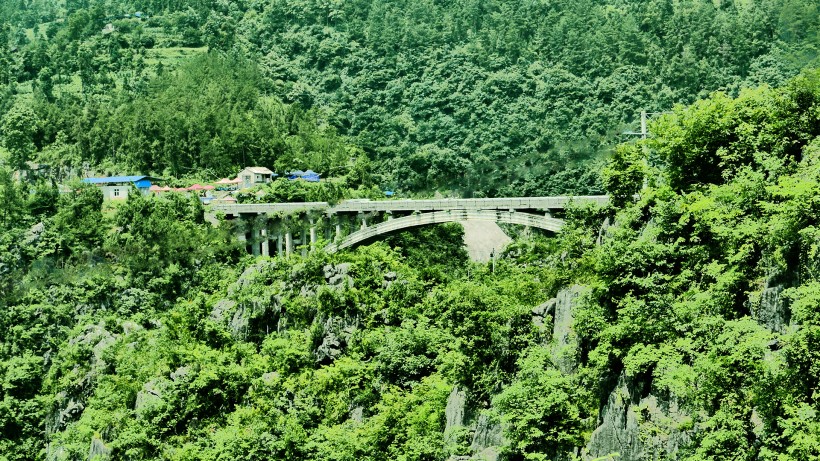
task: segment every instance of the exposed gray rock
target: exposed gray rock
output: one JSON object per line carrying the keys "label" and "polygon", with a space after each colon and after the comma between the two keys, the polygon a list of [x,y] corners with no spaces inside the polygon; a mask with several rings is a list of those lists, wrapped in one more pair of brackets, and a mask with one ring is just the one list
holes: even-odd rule
{"label": "exposed gray rock", "polygon": [[[465,408],[466,396],[464,392],[459,390],[455,385],[447,400],[445,411],[445,421],[444,442],[445,452],[452,453],[465,454],[466,450],[466,438],[469,434],[468,429],[464,427],[465,421]],[[457,459],[457,457],[451,455],[450,460]]]}
{"label": "exposed gray rock", "polygon": [[359,423],[363,422],[364,418],[363,413],[363,409],[361,406],[357,406],[350,411],[350,419],[354,421]]}
{"label": "exposed gray rock", "polygon": [[125,336],[128,336],[136,332],[144,330],[142,326],[135,322],[131,321],[125,321],[121,323],[121,327]]}
{"label": "exposed gray rock", "polygon": [[[352,319],[332,316],[322,323],[322,341],[314,352],[317,363],[328,363],[334,361],[337,357],[341,355],[351,336],[355,332],[358,327],[358,319]],[[315,321],[321,322],[320,318]]]}
{"label": "exposed gray rock", "polygon": [[135,405],[135,410],[138,416],[143,416],[149,414],[163,406],[165,402],[165,397],[167,393],[173,385],[167,378],[155,378],[145,383],[142,389],[137,393]]}
{"label": "exposed gray rock", "polygon": [[615,453],[619,454],[621,460],[639,460],[642,452],[642,445],[640,439],[638,419],[632,406],[637,403],[633,399],[627,384],[625,375],[621,374],[615,387],[610,394],[606,403],[601,410],[599,416],[599,425],[592,434],[587,449],[589,455],[593,458],[606,456]]}
{"label": "exposed gray rock", "polygon": [[789,274],[775,273],[766,278],[764,282],[761,290],[750,295],[748,302],[752,317],[761,325],[767,327],[770,331],[783,333],[789,325],[791,316],[789,302],[782,295],[783,290],[793,285],[793,281]]}
{"label": "exposed gray rock", "polygon": [[71,399],[66,404],[57,414],[56,420],[51,432],[57,432],[63,428],[71,421],[78,419],[84,409],[84,405],[82,402]]}
{"label": "exposed gray rock", "polygon": [[91,442],[89,452],[88,461],[106,461],[110,459],[111,455],[111,449],[107,447],[101,439],[95,436],[93,436]]}
{"label": "exposed gray rock", "polygon": [[257,293],[241,295],[242,302],[238,302],[232,299],[223,299],[214,304],[208,319],[227,327],[233,337],[239,339],[246,339],[251,332],[250,329],[252,321],[266,316],[270,318],[271,323],[275,323],[282,313],[282,296],[276,293],[276,289],[267,286]]}
{"label": "exposed gray rock", "polygon": [[248,335],[251,321],[256,315],[260,313],[258,308],[260,304],[251,302],[252,303],[247,303],[239,304],[234,312],[228,325],[230,331],[233,337],[240,339],[246,339]]}
{"label": "exposed gray rock", "polygon": [[317,362],[332,361],[342,354],[342,342],[334,331],[327,331],[324,336],[322,342],[318,347],[315,353]]}
{"label": "exposed gray rock", "polygon": [[225,319],[233,312],[237,304],[235,301],[228,299],[223,299],[215,303],[208,318],[216,323],[224,323]]}
{"label": "exposed gray rock", "polygon": [[643,441],[643,453],[644,459],[675,459],[682,448],[688,445],[692,441],[693,421],[689,414],[680,408],[676,399],[667,401],[650,394],[644,398],[640,399],[636,409],[639,418],[641,440]]}
{"label": "exposed gray rock", "polygon": [[26,233],[24,237],[24,246],[30,246],[35,245],[41,240],[41,236],[45,229],[45,226],[43,222],[40,222],[30,227]]}
{"label": "exposed gray rock", "polygon": [[486,413],[481,413],[476,423],[473,441],[470,448],[475,455],[470,459],[485,461],[497,461],[499,456],[499,449],[504,443],[503,431],[500,422],[491,417]]}
{"label": "exposed gray rock", "polygon": [[555,306],[555,300],[552,299],[537,306],[532,309],[532,322],[538,329],[540,333],[546,333],[550,331],[549,324],[552,320],[551,314],[552,316]]}
{"label": "exposed gray rock", "polygon": [[264,383],[269,385],[275,383],[280,377],[279,373],[277,372],[267,372],[261,376],[261,378]]}
{"label": "exposed gray rock", "polygon": [[269,275],[277,268],[278,264],[276,260],[259,260],[258,262],[246,268],[234,284],[229,289],[229,295],[233,295],[246,288],[251,287],[269,277]]}
{"label": "exposed gray rock", "polygon": [[301,285],[299,296],[304,297],[312,297],[316,295],[317,291],[317,287],[314,285],[303,285],[302,287]]}
{"label": "exposed gray rock", "polygon": [[46,461],[65,461],[69,459],[68,454],[64,446],[60,445],[56,445],[48,444],[46,451]]}
{"label": "exposed gray rock", "polygon": [[354,279],[349,275],[353,264],[347,263],[340,263],[342,264],[334,265],[328,264],[323,267],[324,277],[330,287],[343,287],[348,286],[352,287],[354,284]]}
{"label": "exposed gray rock", "polygon": [[650,394],[642,398],[632,388],[626,376],[622,373],[599,415],[599,425],[592,434],[584,453],[585,459],[593,459],[617,453],[619,460],[666,459],[674,459],[681,449],[691,441],[692,429],[692,418],[680,408],[676,400],[664,401]]}
{"label": "exposed gray rock", "polygon": [[545,312],[554,311],[554,322],[552,336],[553,343],[552,348],[552,361],[561,372],[568,374],[574,373],[577,368],[579,360],[579,343],[577,335],[573,328],[573,311],[577,298],[584,292],[585,288],[579,285],[574,285],[569,288],[561,290],[554,299],[549,301],[552,305],[545,307]]}
{"label": "exposed gray rock", "polygon": [[397,281],[398,277],[398,274],[394,271],[390,271],[386,273],[385,273],[383,277],[384,280],[382,284],[382,287],[386,289],[390,287],[393,283]]}
{"label": "exposed gray rock", "polygon": [[472,221],[458,221],[464,230],[463,240],[470,260],[475,262],[486,263],[499,256],[512,241],[512,240],[497,223],[492,222]]}
{"label": "exposed gray rock", "polygon": [[453,427],[464,425],[464,417],[466,396],[464,392],[459,390],[455,385],[448,398],[445,410],[446,422],[445,431]]}
{"label": "exposed gray rock", "polygon": [[93,354],[93,366],[105,366],[103,354],[107,348],[116,342],[116,338],[113,334],[106,330],[102,322],[95,325],[87,325],[83,333],[73,338],[69,342],[70,345],[80,345],[91,346]]}
{"label": "exposed gray rock", "polygon": [[175,382],[185,382],[191,373],[191,366],[180,366],[173,372],[170,375],[171,380]]}
{"label": "exposed gray rock", "polygon": [[599,230],[597,239],[596,240],[596,245],[601,245],[608,234],[611,226],[609,217],[606,217]]}

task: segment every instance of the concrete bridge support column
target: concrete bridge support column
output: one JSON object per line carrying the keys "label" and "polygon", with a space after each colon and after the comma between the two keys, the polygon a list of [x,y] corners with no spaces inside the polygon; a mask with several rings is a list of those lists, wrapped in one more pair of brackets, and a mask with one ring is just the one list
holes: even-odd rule
{"label": "concrete bridge support column", "polygon": [[276,243],[277,241],[277,255],[280,255],[279,256],[283,255],[283,235],[281,231],[280,230],[277,234]]}
{"label": "concrete bridge support column", "polygon": [[252,236],[251,240],[252,252],[253,256],[260,256],[260,244],[259,246],[260,238],[260,230],[255,228],[252,231]]}
{"label": "concrete bridge support column", "polygon": [[361,221],[361,229],[365,229],[368,227],[367,222],[367,217],[365,214],[361,213],[358,216]]}
{"label": "concrete bridge support column", "polygon": [[317,230],[315,221],[311,219],[310,222],[310,250],[314,252],[317,241]]}
{"label": "concrete bridge support column", "polygon": [[301,248],[302,246],[301,253],[303,257],[307,256],[308,249],[307,248],[307,231],[306,229],[302,229],[300,244]]}
{"label": "concrete bridge support column", "polygon": [[292,234],[290,230],[285,231],[285,246],[286,256],[290,256],[293,252],[293,241]]}
{"label": "concrete bridge support column", "polygon": [[270,243],[267,230],[266,228],[261,230],[261,236],[262,240],[261,249],[262,256],[269,257],[270,255],[270,246],[269,248]]}

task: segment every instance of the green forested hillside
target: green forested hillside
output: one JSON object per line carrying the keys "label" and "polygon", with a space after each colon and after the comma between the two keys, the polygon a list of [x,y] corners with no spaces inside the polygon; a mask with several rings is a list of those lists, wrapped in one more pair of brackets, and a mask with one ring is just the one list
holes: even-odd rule
{"label": "green forested hillside", "polygon": [[[394,1],[20,0],[0,4],[0,461],[45,460],[569,460],[803,460],[820,458],[820,261],[820,71],[807,69],[817,64],[820,17],[814,0],[708,1]],[[469,262],[457,224],[400,233],[354,250],[286,258],[251,257],[235,238],[236,222],[205,223],[200,201],[176,194],[159,197],[130,194],[125,203],[105,203],[99,189],[76,181],[81,173],[152,173],[176,182],[224,177],[251,163],[282,170],[312,168],[333,179],[312,185],[283,181],[238,196],[240,201],[338,200],[353,194],[375,198],[387,187],[406,194],[508,195],[607,192],[612,202],[604,208],[570,208],[559,236],[512,228],[517,238],[498,260],[486,265]],[[648,139],[628,139],[641,108],[653,112]],[[28,161],[48,165],[36,174],[19,174]]]}
{"label": "green forested hillside", "polygon": [[[100,169],[179,176],[196,173],[225,176],[248,162],[296,168],[305,165],[326,175],[340,173],[339,151],[361,149],[373,160],[385,186],[410,192],[449,191],[469,195],[578,193],[600,191],[596,160],[635,126],[640,110],[667,111],[676,103],[689,103],[718,89],[734,94],[741,88],[763,84],[778,85],[817,59],[820,43],[818,5],[812,0],[722,1],[621,0],[413,2],[280,0],[256,1],[172,1],[72,0],[64,2],[4,2],[0,15],[4,24],[0,49],[5,91],[0,103],[7,125],[26,124],[25,139],[4,140],[14,159],[39,158],[76,167],[85,160]],[[53,150],[73,152],[67,161]]]}
{"label": "green forested hillside", "polygon": [[[652,139],[619,147],[603,172],[603,182],[614,199],[610,208],[569,211],[566,230],[554,238],[534,236],[517,241],[494,267],[467,263],[457,226],[434,228],[332,256],[319,251],[304,258],[252,258],[232,242],[230,228],[204,225],[199,204],[178,197],[144,198],[134,193],[117,209],[104,208],[98,190],[79,186],[60,196],[46,184],[27,192],[4,171],[0,179],[0,282],[0,455],[5,459],[215,459],[426,460],[472,455],[492,445],[504,460],[592,458],[620,452],[627,459],[748,460],[804,460],[819,457],[817,207],[820,202],[820,73],[809,72],[780,88],[749,90],[734,98],[717,93],[654,123]],[[607,442],[606,430],[616,430],[620,443]],[[636,424],[618,426],[618,412]]]}

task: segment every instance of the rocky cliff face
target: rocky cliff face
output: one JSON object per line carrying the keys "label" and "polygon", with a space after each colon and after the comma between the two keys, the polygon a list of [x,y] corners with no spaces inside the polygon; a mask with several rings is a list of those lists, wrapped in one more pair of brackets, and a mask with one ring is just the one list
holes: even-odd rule
{"label": "rocky cliff face", "polygon": [[[679,449],[687,444],[691,437],[692,419],[676,402],[644,392],[644,384],[632,380],[622,372],[617,378],[613,387],[601,409],[597,421],[598,426],[591,435],[589,443],[580,450],[581,458],[590,460],[615,456],[620,460],[633,460],[674,458]],[[574,317],[572,313],[587,289],[583,286],[574,285],[559,292],[556,297],[533,309],[533,321],[542,331],[549,330],[549,321],[552,320],[550,348],[553,362],[561,372],[568,374],[574,373],[579,363],[579,340],[573,329]]]}
{"label": "rocky cliff face", "polygon": [[647,460],[674,459],[680,448],[690,442],[692,418],[678,406],[677,402],[659,398],[650,394],[642,398],[637,390],[640,386],[621,373],[615,386],[601,410],[598,419],[598,425],[584,450],[584,459],[595,459],[616,456],[620,460]]}
{"label": "rocky cliff face", "polygon": [[[445,433],[445,445],[453,447],[457,444],[457,435],[460,429],[466,432],[469,443],[468,454],[455,454],[449,457],[450,461],[495,461],[499,459],[501,448],[505,443],[502,425],[497,414],[487,410],[474,412],[473,416],[465,406],[467,400],[463,392],[455,388],[449,397],[446,410],[447,422]],[[579,285],[574,285],[559,292],[556,297],[532,309],[533,324],[549,339],[553,363],[564,373],[574,373],[578,365],[579,355],[578,339],[573,329],[573,308],[587,288]]]}
{"label": "rocky cliff face", "polygon": [[[642,397],[641,389],[647,384],[634,381],[622,372],[600,411],[597,425],[584,452],[587,460],[617,454],[619,460],[644,460],[675,459],[680,455],[680,451],[689,444],[696,429],[692,417],[676,400],[644,392]],[[791,313],[788,300],[782,296],[784,290],[795,285],[795,275],[788,272],[775,272],[766,277],[758,291],[750,294],[747,304],[752,317],[761,325],[776,333],[784,333],[791,325]],[[755,426],[762,426],[762,422],[758,421]],[[559,322],[556,317],[556,329]]]}
{"label": "rocky cliff face", "polygon": [[782,292],[787,288],[795,284],[795,275],[785,272],[776,272],[766,277],[760,290],[750,295],[748,303],[752,317],[761,325],[766,327],[773,332],[783,333],[789,325],[791,320],[791,315],[788,300],[782,296]]}

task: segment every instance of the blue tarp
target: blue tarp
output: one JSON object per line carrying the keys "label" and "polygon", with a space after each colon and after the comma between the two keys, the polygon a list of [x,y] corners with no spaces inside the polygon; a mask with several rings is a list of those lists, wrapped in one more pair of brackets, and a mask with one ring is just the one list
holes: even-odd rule
{"label": "blue tarp", "polygon": [[287,174],[287,178],[290,180],[302,179],[308,182],[320,182],[320,174],[317,173],[311,170],[305,171],[297,170],[291,172]]}
{"label": "blue tarp", "polygon": [[301,176],[303,180],[310,182],[319,182],[320,180],[320,175],[312,170],[308,170]]}

